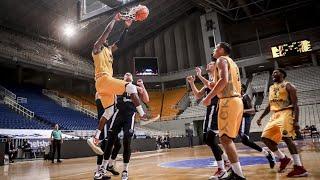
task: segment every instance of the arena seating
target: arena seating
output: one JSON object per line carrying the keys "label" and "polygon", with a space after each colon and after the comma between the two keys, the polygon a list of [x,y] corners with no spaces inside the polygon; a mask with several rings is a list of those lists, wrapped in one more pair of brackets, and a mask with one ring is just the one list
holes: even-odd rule
{"label": "arena seating", "polygon": [[255,92],[263,92],[265,89],[267,84],[268,84],[270,77],[270,73],[268,72],[263,72],[254,74],[253,75],[251,83],[252,88],[254,91]]}
{"label": "arena seating", "polygon": [[184,95],[186,93],[186,89],[185,87],[181,87],[179,88],[170,90],[166,90],[164,93],[163,105],[162,116],[163,117],[173,117],[177,115],[179,111],[175,106]]}
{"label": "arena seating", "polygon": [[1,113],[0,120],[0,130],[1,128],[10,129],[48,129],[52,127],[33,119],[29,119],[21,115],[10,109],[10,108],[3,104],[0,104],[0,115]]}
{"label": "arena seating", "polygon": [[148,106],[150,111],[153,116],[156,115],[160,114],[161,112],[162,96],[163,96],[161,92],[159,91],[150,91],[148,92],[150,100],[149,103],[147,103]]}
{"label": "arena seating", "polygon": [[23,105],[34,112],[36,116],[40,116],[39,117],[51,122],[52,123],[59,123],[62,129],[75,130],[91,130],[96,128],[98,121],[91,118],[81,113],[76,111],[69,108],[65,108],[57,104],[53,101],[41,93],[41,88],[29,87],[16,87],[12,86],[7,89],[9,89],[19,96],[28,98],[28,103]]}
{"label": "arena seating", "polygon": [[80,102],[82,106],[87,108],[89,110],[93,112],[96,112],[97,110],[96,105],[91,102],[88,101],[84,98],[83,98],[80,96],[72,94],[73,93],[63,92],[59,91],[59,96],[68,97],[72,98]]}

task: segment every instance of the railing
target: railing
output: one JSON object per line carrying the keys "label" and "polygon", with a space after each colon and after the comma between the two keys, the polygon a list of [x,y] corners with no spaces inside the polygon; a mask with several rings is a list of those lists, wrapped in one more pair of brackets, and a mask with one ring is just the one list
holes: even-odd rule
{"label": "railing", "polygon": [[16,101],[6,96],[4,99],[4,103],[6,104],[20,114],[20,113],[25,116],[29,118],[33,118],[34,116],[34,112],[33,112],[17,103]]}
{"label": "railing", "polygon": [[15,94],[9,90],[4,87],[0,85],[0,93],[1,93],[6,96],[10,97],[12,99],[16,99],[16,94]]}
{"label": "railing", "polygon": [[81,106],[79,106],[78,109],[79,111],[95,119],[97,119],[98,118],[97,113],[91,111]]}
{"label": "railing", "polygon": [[53,100],[59,104],[63,107],[67,107],[68,106],[67,101],[65,98],[61,98],[58,96],[58,92],[56,91],[43,89],[42,91],[43,95],[47,96],[48,97]]}

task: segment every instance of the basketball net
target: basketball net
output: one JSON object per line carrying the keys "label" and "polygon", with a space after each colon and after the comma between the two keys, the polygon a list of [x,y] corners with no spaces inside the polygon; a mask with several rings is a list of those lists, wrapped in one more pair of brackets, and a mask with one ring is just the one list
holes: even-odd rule
{"label": "basketball net", "polygon": [[135,16],[137,11],[142,9],[143,8],[145,7],[141,5],[137,5],[139,6],[132,7],[129,11],[125,11],[120,13],[120,17],[121,19],[126,21],[127,20],[132,20],[136,21],[136,20]]}

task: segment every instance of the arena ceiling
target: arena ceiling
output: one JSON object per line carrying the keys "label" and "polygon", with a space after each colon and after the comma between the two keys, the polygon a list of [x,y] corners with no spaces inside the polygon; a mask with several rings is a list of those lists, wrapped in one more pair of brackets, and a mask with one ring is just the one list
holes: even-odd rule
{"label": "arena ceiling", "polygon": [[[115,11],[121,8],[116,8],[103,14],[89,21],[79,23],[78,18],[78,0],[69,0],[65,1],[57,0],[30,0],[26,1],[16,0],[0,0],[0,25],[34,36],[41,36],[63,44],[81,55],[87,56],[90,54],[92,45],[110,20]],[[307,5],[316,0],[131,0],[131,3],[121,6],[122,9],[129,5],[141,3],[147,6],[150,10],[149,18],[143,22],[133,24],[132,29],[128,36],[127,46],[131,46],[151,36],[174,23],[178,19],[195,11],[205,12],[215,10],[232,22],[248,20],[261,16],[277,13],[289,9],[296,8]],[[74,37],[67,38],[62,34],[63,25],[70,22],[76,26],[77,31]],[[116,27],[111,35],[112,41],[118,38],[121,28]],[[107,4],[117,0],[101,0],[102,2]]]}

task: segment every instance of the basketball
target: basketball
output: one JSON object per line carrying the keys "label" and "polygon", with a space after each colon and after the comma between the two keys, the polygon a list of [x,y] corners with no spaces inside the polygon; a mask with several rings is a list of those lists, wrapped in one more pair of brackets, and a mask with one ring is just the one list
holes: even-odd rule
{"label": "basketball", "polygon": [[138,21],[143,21],[148,17],[149,13],[149,9],[145,6],[140,5],[139,10],[136,12],[135,16],[135,20]]}

